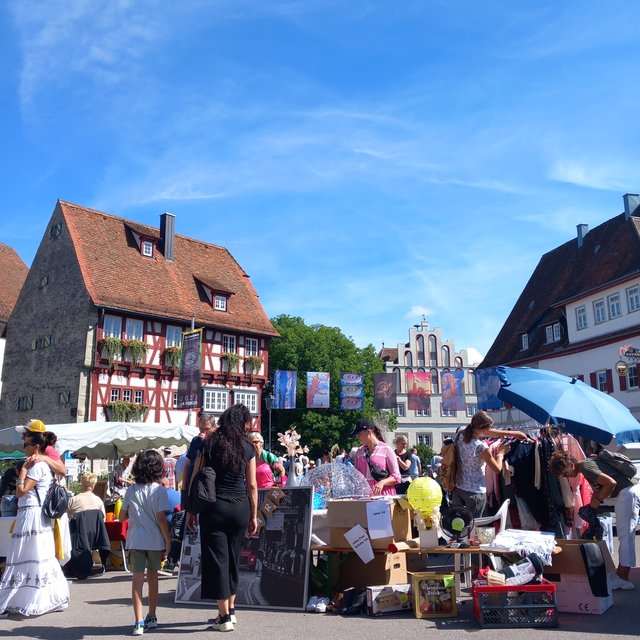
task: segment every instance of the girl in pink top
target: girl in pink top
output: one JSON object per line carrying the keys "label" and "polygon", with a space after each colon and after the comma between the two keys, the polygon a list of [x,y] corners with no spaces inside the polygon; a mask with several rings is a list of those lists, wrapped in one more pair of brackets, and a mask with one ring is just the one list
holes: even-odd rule
{"label": "girl in pink top", "polygon": [[357,421],[351,435],[357,436],[362,445],[355,454],[355,468],[362,473],[368,481],[372,489],[372,495],[396,495],[395,485],[401,481],[401,477],[395,451],[385,443],[380,428],[371,420],[362,419]]}

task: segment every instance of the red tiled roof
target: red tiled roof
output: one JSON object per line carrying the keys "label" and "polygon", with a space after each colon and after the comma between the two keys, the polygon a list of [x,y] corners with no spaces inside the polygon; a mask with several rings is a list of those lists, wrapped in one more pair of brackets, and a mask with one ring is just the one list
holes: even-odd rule
{"label": "red tiled roof", "polygon": [[[630,277],[640,272],[640,219],[632,215],[628,220],[621,214],[590,230],[584,238],[583,247],[578,247],[577,238],[567,242],[543,256],[479,368],[514,363],[559,352],[568,346],[566,326],[562,305],[566,301],[604,287],[610,283]],[[562,339],[559,343],[545,344],[543,326],[559,321],[564,327]],[[522,350],[521,335],[526,332],[530,337],[529,349]]]}
{"label": "red tiled roof", "polygon": [[[106,307],[190,322],[193,314],[196,324],[271,336],[279,335],[270,322],[247,275],[226,248],[207,243],[176,234],[174,245],[174,261],[167,261],[158,249],[152,258],[141,255],[127,228],[152,238],[160,238],[158,229],[59,200],[58,206],[67,224],[88,293],[97,306]],[[205,283],[218,283],[224,291],[233,292],[226,312],[216,311],[199,290],[197,277]]]}
{"label": "red tiled roof", "polygon": [[0,243],[0,273],[2,273],[0,280],[0,322],[7,322],[12,312],[20,292],[28,273],[28,268],[18,255],[14,249],[4,244]]}
{"label": "red tiled roof", "polygon": [[398,352],[397,348],[382,348],[379,353],[378,357],[385,362],[397,363],[398,357]]}

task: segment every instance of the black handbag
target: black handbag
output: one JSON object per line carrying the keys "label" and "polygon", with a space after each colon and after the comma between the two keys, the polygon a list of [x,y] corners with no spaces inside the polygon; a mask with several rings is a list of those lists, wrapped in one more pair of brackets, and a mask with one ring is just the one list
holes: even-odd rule
{"label": "black handbag", "polygon": [[194,476],[190,485],[189,489],[187,510],[196,515],[209,510],[216,501],[216,488],[215,484],[216,478],[216,472],[211,466],[202,465]]}
{"label": "black handbag", "polygon": [[36,495],[44,516],[51,519],[58,519],[67,511],[69,502],[69,496],[65,487],[59,484],[55,474],[43,501],[41,502],[40,496],[36,487]]}

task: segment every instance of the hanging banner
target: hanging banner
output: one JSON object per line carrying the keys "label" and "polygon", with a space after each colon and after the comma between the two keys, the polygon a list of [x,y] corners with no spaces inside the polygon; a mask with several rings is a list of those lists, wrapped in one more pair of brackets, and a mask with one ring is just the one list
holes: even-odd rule
{"label": "hanging banner", "polygon": [[497,395],[500,388],[500,381],[495,368],[490,368],[486,369],[479,369],[475,370],[475,377],[478,406],[478,410],[489,410],[500,409],[502,406],[502,402]]}
{"label": "hanging banner", "polygon": [[441,377],[442,383],[442,409],[445,411],[457,411],[465,409],[464,396],[464,388],[463,384],[464,370],[456,370],[454,371],[447,371],[443,372]]}
{"label": "hanging banner", "polygon": [[345,410],[362,410],[364,402],[364,375],[355,373],[342,373],[340,379],[340,409]]}
{"label": "hanging banner", "polygon": [[381,373],[377,374],[374,374],[374,407],[377,409],[392,409],[396,407],[397,403],[395,387],[395,377],[393,373]]}
{"label": "hanging banner", "polygon": [[274,374],[274,392],[275,396],[274,409],[296,409],[297,372],[293,371],[280,370],[276,370]]}
{"label": "hanging banner", "polygon": [[179,378],[177,397],[177,409],[185,409],[198,408],[200,404],[201,382],[201,351],[202,329],[182,333],[182,355]]}
{"label": "hanging banner", "polygon": [[406,374],[406,380],[408,395],[408,410],[427,411],[430,416],[431,407],[430,397],[431,391],[431,374],[428,372],[411,372]]}
{"label": "hanging banner", "polygon": [[330,394],[330,373],[326,372],[307,372],[307,408],[329,408]]}

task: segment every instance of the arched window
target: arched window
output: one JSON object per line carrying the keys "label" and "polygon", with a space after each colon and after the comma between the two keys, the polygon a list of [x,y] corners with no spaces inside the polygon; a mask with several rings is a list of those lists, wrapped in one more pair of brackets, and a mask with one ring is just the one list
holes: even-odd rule
{"label": "arched window", "polygon": [[450,351],[448,346],[443,346],[442,349],[442,366],[447,367],[449,367],[451,363],[450,362]]}
{"label": "arched window", "polygon": [[475,371],[470,369],[468,372],[468,393],[471,394],[477,394],[476,385]]}
{"label": "arched window", "polygon": [[461,357],[456,357],[454,362],[457,369],[462,369],[463,365],[463,361]]}
{"label": "arched window", "polygon": [[405,365],[409,367],[413,366],[412,358],[412,354],[411,351],[406,351],[405,354]]}
{"label": "arched window", "polygon": [[405,391],[409,392],[408,391],[409,387],[407,379],[407,374],[409,374],[413,372],[413,369],[409,367],[405,368],[405,375],[404,379]]}
{"label": "arched window", "polygon": [[425,349],[424,338],[422,335],[418,335],[416,341],[417,356],[418,366],[425,366]]}
{"label": "arched window", "polygon": [[401,385],[401,373],[399,368],[394,368],[393,370],[395,385],[395,389],[396,393],[400,393],[402,392]]}
{"label": "arched window", "polygon": [[439,381],[438,370],[434,368],[430,369],[431,377],[431,386],[432,394],[440,394],[439,387]]}
{"label": "arched window", "polygon": [[437,338],[433,335],[429,335],[429,362],[430,366],[437,366],[438,362],[437,361]]}

